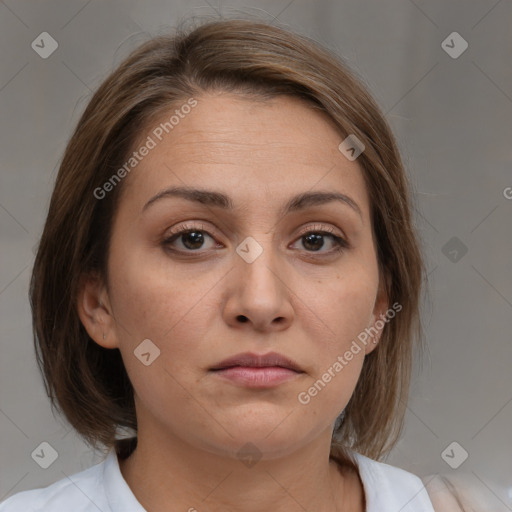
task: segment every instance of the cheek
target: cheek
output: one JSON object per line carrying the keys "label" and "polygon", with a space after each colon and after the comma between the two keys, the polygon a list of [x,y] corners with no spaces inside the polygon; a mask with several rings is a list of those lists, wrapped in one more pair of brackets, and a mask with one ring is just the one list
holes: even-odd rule
{"label": "cheek", "polygon": [[375,304],[377,283],[372,280],[369,276],[362,273],[355,273],[346,277],[340,285],[333,313],[333,317],[338,320],[336,327],[343,340],[351,339],[367,327],[371,319],[371,315]]}
{"label": "cheek", "polygon": [[378,285],[378,272],[375,260],[365,260],[361,258],[359,261],[352,260],[337,270],[328,282],[316,282],[319,288],[302,288],[303,297],[309,289],[308,300],[304,300],[308,307],[304,307],[300,316],[303,320],[309,315],[309,322],[302,323],[302,329],[309,334],[315,348],[314,363],[311,368],[311,378],[306,381],[297,396],[297,401],[313,416],[324,416],[329,410],[332,422],[349,401],[357,384],[365,358],[365,347],[373,341],[361,342],[358,337],[369,325],[375,302]]}
{"label": "cheek", "polygon": [[342,350],[368,326],[374,309],[378,286],[378,271],[376,261],[370,258],[364,259],[351,258],[344,262],[327,276],[321,280],[317,279],[313,283],[307,280],[300,280],[301,286],[295,289],[303,304],[302,311],[297,318],[305,331],[317,329],[316,342],[320,343],[324,341],[326,352],[331,355]]}
{"label": "cheek", "polygon": [[[111,294],[111,302],[115,316],[117,337],[124,364],[137,395],[144,402],[143,406],[155,411],[164,404],[174,410],[191,399],[180,384],[186,382],[190,384],[197,376],[193,374],[192,365],[184,365],[183,361],[193,361],[197,359],[198,347],[204,337],[201,332],[202,326],[194,321],[194,314],[205,291],[198,283],[179,275],[170,265],[164,266],[147,252],[142,258],[135,251],[123,258],[117,257],[122,251],[122,247],[112,251],[112,262],[117,261],[118,265],[112,264],[110,268]],[[147,366],[136,356],[143,340],[150,340],[149,351],[158,356],[154,358],[150,355],[151,363]]]}
{"label": "cheek", "polygon": [[[208,334],[210,322],[210,315],[218,315],[218,303],[215,299],[215,286],[219,279],[218,275],[213,273],[206,268],[202,271],[186,272],[166,258],[163,251],[142,249],[125,252],[127,243],[124,247],[120,245],[112,250],[112,262],[119,262],[110,266],[110,275],[112,293],[111,300],[116,321],[116,328],[119,346],[128,372],[134,383],[145,386],[144,378],[137,378],[141,371],[145,376],[148,368],[160,368],[158,379],[164,379],[160,383],[164,388],[169,388],[169,374],[184,379],[191,380],[195,378],[191,365],[184,365],[183,361],[196,361],[199,354],[206,353],[203,345],[208,343]],[[146,367],[134,356],[134,350],[147,338],[161,351],[154,365]],[[124,259],[118,256],[126,253]],[[158,385],[153,382],[151,386]]]}
{"label": "cheek", "polygon": [[171,263],[160,248],[148,248],[142,246],[138,248],[133,244],[131,252],[125,251],[120,243],[111,253],[110,273],[112,288],[112,300],[117,320],[124,325],[132,337],[152,338],[162,340],[184,321],[189,313],[200,300],[206,285],[204,277],[196,279],[179,271],[179,267]]}

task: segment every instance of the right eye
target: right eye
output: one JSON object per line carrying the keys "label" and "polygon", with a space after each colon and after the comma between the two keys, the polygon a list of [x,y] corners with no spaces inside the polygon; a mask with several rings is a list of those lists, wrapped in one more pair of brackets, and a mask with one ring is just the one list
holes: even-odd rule
{"label": "right eye", "polygon": [[[185,253],[190,252],[198,252],[204,245],[206,238],[215,239],[205,230],[203,225],[195,225],[184,225],[172,232],[162,241],[162,245],[172,251]],[[175,242],[180,242],[182,247],[177,249],[174,246]]]}

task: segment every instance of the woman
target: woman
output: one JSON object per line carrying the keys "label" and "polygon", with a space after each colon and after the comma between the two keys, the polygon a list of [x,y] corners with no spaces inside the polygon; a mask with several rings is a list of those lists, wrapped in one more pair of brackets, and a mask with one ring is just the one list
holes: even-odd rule
{"label": "woman", "polygon": [[[91,448],[105,448],[105,461],[46,488],[18,493],[0,505],[0,511],[29,510],[175,511],[181,510],[433,512],[432,501],[418,476],[377,461],[393,447],[401,430],[408,389],[413,343],[421,340],[418,306],[424,268],[411,217],[408,184],[397,146],[386,120],[362,84],[338,57],[306,38],[266,24],[241,19],[210,22],[173,37],[156,37],[136,50],[108,77],[90,101],[67,147],[58,176],[33,271],[31,298],[38,361],[51,399]],[[119,440],[119,429],[132,430],[133,438]]]}

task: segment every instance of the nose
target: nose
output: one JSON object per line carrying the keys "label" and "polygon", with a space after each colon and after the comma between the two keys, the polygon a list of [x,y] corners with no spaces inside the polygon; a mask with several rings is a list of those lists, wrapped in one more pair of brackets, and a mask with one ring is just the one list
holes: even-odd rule
{"label": "nose", "polygon": [[227,275],[228,284],[223,311],[224,318],[227,324],[233,327],[262,332],[267,331],[278,331],[286,329],[292,323],[294,312],[291,300],[293,293],[289,283],[286,278],[287,273],[272,251],[270,244],[263,245],[252,239],[251,252],[260,247],[256,252],[260,254],[253,260],[244,256],[243,249],[249,246],[243,246],[241,251],[236,253],[234,259],[234,270]]}

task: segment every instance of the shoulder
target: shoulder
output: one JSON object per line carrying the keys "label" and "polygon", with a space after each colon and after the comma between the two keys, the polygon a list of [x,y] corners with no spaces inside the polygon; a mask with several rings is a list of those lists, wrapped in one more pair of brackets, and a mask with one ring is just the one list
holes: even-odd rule
{"label": "shoulder", "polygon": [[486,492],[485,488],[470,474],[460,473],[448,476],[441,474],[430,475],[422,478],[435,508],[435,512],[463,512],[467,511],[478,512],[486,512],[490,510],[498,510],[495,498],[490,492]]}
{"label": "shoulder", "polygon": [[20,492],[0,503],[0,512],[61,512],[65,510],[73,510],[73,512],[86,512],[102,510],[108,512],[109,508],[102,486],[104,461],[83,471],[64,478],[46,487]]}
{"label": "shoulder", "polygon": [[400,510],[402,512],[434,512],[433,506],[422,480],[417,476],[400,468],[381,462],[376,461],[358,453],[353,452],[364,488],[368,512],[383,512]]}

